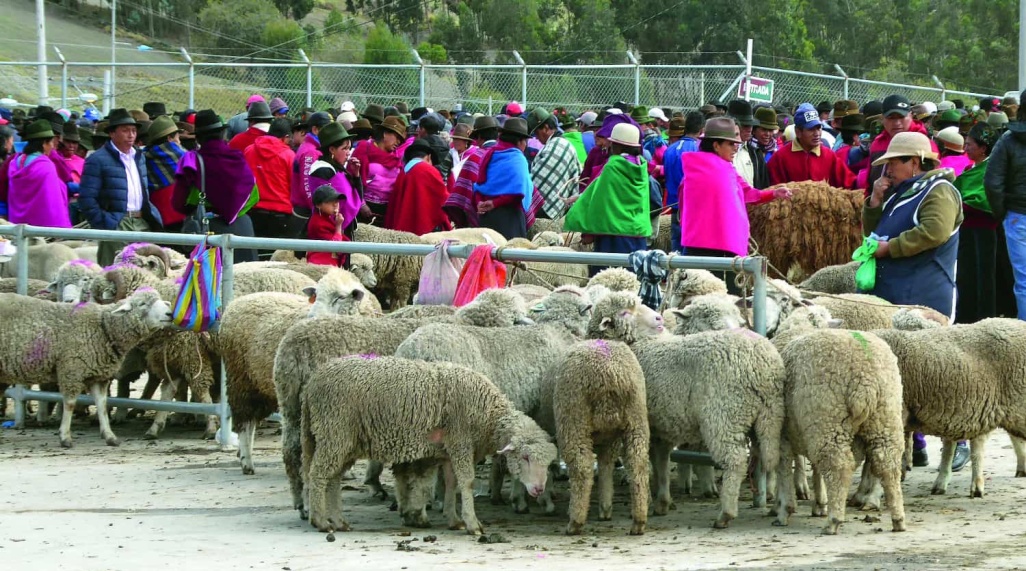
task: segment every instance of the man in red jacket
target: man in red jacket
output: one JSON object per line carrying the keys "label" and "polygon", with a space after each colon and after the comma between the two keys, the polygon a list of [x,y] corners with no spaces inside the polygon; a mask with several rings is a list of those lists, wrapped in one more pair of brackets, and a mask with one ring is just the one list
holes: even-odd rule
{"label": "man in red jacket", "polygon": [[229,147],[235,150],[242,152],[256,140],[261,137],[267,135],[270,124],[273,118],[269,106],[261,100],[250,105],[247,114],[247,120],[249,124],[249,128],[245,131],[233,137],[229,143]]}
{"label": "man in red jacket", "polygon": [[805,102],[795,111],[795,139],[789,144],[783,145],[772,157],[767,164],[771,185],[810,180],[828,182],[831,186],[843,188],[854,188],[855,176],[848,169],[844,160],[836,156],[828,147],[821,144],[822,125],[817,108]]}
{"label": "man in red jacket", "polygon": [[[938,149],[924,125],[918,122],[910,115],[911,107],[909,100],[904,95],[891,95],[884,99],[882,107],[882,115],[883,131],[871,142],[869,161],[874,161],[886,152],[892,138],[897,134],[903,132],[919,132],[927,136],[930,141],[933,152],[937,153]],[[882,176],[885,166],[872,166],[867,181],[866,191],[867,197],[876,180]]]}
{"label": "man in red jacket", "polygon": [[267,135],[258,137],[244,152],[245,159],[254,175],[259,195],[259,202],[248,212],[254,226],[254,235],[260,237],[283,238],[293,237],[304,230],[302,226],[292,227],[292,207],[290,199],[290,188],[295,155],[290,146],[292,123],[290,119],[279,118],[270,123]]}

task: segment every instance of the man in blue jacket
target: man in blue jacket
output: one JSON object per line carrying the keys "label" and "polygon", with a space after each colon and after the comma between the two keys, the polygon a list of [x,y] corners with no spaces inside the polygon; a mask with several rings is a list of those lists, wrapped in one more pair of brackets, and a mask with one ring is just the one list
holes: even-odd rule
{"label": "man in blue jacket", "polygon": [[[115,109],[110,112],[107,130],[111,139],[86,159],[80,186],[78,204],[82,215],[93,229],[129,231],[139,232],[158,231],[162,228],[162,222],[158,211],[149,201],[146,182],[147,176],[144,154],[134,149],[138,124],[126,109]],[[103,241],[98,246],[97,260],[102,267],[112,264],[116,252],[124,247],[124,243]]]}

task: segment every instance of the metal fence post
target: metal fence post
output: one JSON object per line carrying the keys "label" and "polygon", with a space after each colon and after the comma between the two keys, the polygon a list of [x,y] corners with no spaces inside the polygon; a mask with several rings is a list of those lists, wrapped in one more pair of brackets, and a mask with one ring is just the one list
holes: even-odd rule
{"label": "metal fence post", "polygon": [[849,76],[838,64],[834,64],[835,70],[844,78],[843,89],[843,98],[848,101],[849,97]]}
{"label": "metal fence post", "polygon": [[27,295],[28,285],[28,241],[25,232],[25,224],[18,224],[15,228],[15,233],[13,242],[16,249],[16,293],[22,295]]}
{"label": "metal fence post", "polygon": [[766,307],[768,262],[765,257],[758,257],[754,259],[759,263],[758,271],[753,271],[754,282],[753,293],[753,324],[756,332],[764,336],[766,335]]}
{"label": "metal fence post", "polygon": [[313,72],[312,63],[303,50],[299,48],[298,52],[300,57],[307,66],[306,81],[306,107],[312,107],[312,76]]}
{"label": "metal fence post", "polygon": [[[229,306],[233,298],[234,280],[234,255],[231,243],[231,234],[221,235],[222,271],[222,311]],[[227,391],[227,375],[225,365],[222,358],[220,387],[221,393],[219,408],[221,443],[222,449],[230,448],[229,436],[232,432],[231,410],[228,404]]]}
{"label": "metal fence post", "polygon": [[61,107],[66,108],[67,106],[68,69],[67,63],[59,47],[55,46],[53,47],[61,63]]}
{"label": "metal fence post", "polygon": [[195,69],[193,61],[190,55],[184,47],[180,47],[180,53],[188,64],[189,67],[188,72],[188,106],[191,110],[195,108],[195,77],[194,73]]}
{"label": "metal fence post", "polygon": [[527,86],[528,82],[527,71],[527,67],[525,62],[517,50],[513,50],[513,55],[518,65],[522,67],[521,104],[522,108],[527,109]]}
{"label": "metal fence post", "polygon": [[640,105],[640,65],[634,54],[629,49],[626,53],[629,61],[634,67],[634,106]]}
{"label": "metal fence post", "polygon": [[419,73],[419,107],[426,107],[426,73],[425,64],[423,60],[416,49],[410,48],[416,64],[420,66]]}
{"label": "metal fence post", "polygon": [[939,79],[936,75],[932,75],[931,77],[935,84],[939,87],[941,92],[940,97],[941,101],[945,100],[946,96],[946,89],[944,84]]}

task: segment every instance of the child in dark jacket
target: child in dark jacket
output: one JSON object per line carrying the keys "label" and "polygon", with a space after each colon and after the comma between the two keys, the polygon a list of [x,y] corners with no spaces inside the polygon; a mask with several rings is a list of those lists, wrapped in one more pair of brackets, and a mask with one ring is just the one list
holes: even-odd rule
{"label": "child in dark jacket", "polygon": [[[339,212],[339,200],[345,196],[338,192],[330,185],[322,185],[315,190],[312,197],[314,211],[309,221],[307,232],[307,236],[309,240],[350,241],[342,232],[342,229],[346,226],[346,222]],[[322,252],[308,252],[307,263],[340,267],[348,266],[349,254]]]}

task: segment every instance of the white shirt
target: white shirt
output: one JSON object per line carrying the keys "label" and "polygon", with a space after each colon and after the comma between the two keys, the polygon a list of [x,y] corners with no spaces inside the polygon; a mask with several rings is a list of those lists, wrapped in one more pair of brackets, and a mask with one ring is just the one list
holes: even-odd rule
{"label": "white shirt", "polygon": [[124,153],[115,147],[126,170],[127,180],[127,211],[134,212],[140,211],[142,207],[143,195],[141,184],[141,179],[135,159],[136,151],[134,147],[130,149],[129,153]]}
{"label": "white shirt", "polygon": [[752,161],[751,156],[743,146],[737,150],[733,161],[733,165],[738,174],[751,186],[754,182],[754,165]]}

